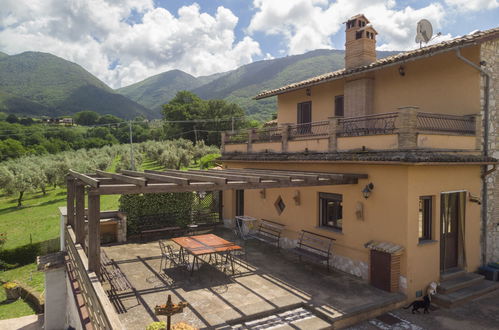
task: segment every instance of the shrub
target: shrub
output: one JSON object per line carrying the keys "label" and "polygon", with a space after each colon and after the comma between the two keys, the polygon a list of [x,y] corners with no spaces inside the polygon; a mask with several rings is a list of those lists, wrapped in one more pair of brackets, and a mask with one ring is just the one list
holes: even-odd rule
{"label": "shrub", "polygon": [[119,210],[127,214],[127,227],[128,233],[137,233],[138,222],[140,221],[141,216],[162,214],[166,214],[174,216],[179,227],[184,227],[190,222],[191,208],[195,197],[193,193],[189,192],[185,192],[181,193],[146,194],[130,194],[121,196],[119,202],[120,203]]}
{"label": "shrub", "polygon": [[211,168],[217,165],[216,160],[221,157],[221,155],[217,153],[211,153],[213,154],[208,154],[200,158],[200,168],[202,169],[206,169]]}

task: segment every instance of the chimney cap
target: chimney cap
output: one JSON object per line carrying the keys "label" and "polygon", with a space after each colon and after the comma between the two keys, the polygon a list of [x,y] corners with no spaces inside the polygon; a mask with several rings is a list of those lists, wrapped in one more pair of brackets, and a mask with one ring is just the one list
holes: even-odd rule
{"label": "chimney cap", "polygon": [[379,33],[376,31],[371,23],[366,24],[364,27],[359,28],[357,31],[361,31],[366,30],[368,29],[373,31],[376,35],[377,34]]}
{"label": "chimney cap", "polygon": [[359,18],[363,18],[366,22],[366,23],[370,23],[370,22],[366,17],[364,14],[360,13],[360,14],[355,15],[351,17],[344,22],[342,23],[346,23],[352,20],[359,19]]}

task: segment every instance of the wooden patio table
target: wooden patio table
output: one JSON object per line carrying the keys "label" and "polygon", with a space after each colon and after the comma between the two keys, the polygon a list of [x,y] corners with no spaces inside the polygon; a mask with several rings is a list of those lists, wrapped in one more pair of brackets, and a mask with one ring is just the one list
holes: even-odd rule
{"label": "wooden patio table", "polygon": [[210,255],[210,261],[212,254],[226,254],[226,261],[230,260],[233,275],[234,273],[233,257],[231,257],[230,252],[236,250],[242,250],[242,248],[234,243],[226,240],[214,234],[206,234],[200,235],[171,238],[172,241],[181,247],[181,249],[194,256],[193,259],[191,271],[191,275],[193,274],[195,262],[199,263],[200,256]]}

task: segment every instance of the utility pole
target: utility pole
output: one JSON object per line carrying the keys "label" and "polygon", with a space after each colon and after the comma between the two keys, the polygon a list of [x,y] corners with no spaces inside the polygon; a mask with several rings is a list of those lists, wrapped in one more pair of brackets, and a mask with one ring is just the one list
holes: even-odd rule
{"label": "utility pole", "polygon": [[195,138],[196,144],[198,141],[197,128],[194,124],[194,128]]}
{"label": "utility pole", "polygon": [[130,146],[130,158],[131,170],[135,170],[134,158],[133,149],[133,145],[132,128],[132,121],[129,121],[129,128]]}
{"label": "utility pole", "polygon": [[234,133],[234,117],[231,117],[231,132]]}

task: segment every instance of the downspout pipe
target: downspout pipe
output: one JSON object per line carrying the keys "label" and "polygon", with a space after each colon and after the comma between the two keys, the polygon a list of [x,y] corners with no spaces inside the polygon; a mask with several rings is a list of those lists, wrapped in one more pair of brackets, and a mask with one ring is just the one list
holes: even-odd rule
{"label": "downspout pipe", "polygon": [[[456,56],[465,63],[477,70],[484,76],[485,80],[484,92],[483,119],[483,156],[487,157],[489,152],[488,148],[489,136],[489,101],[490,79],[490,75],[481,67],[462,55],[459,47],[456,51]],[[487,261],[487,210],[488,205],[487,194],[487,174],[490,174],[487,170],[487,165],[482,166],[482,207],[481,211],[482,219],[482,257],[481,255],[482,265],[485,265]]]}

